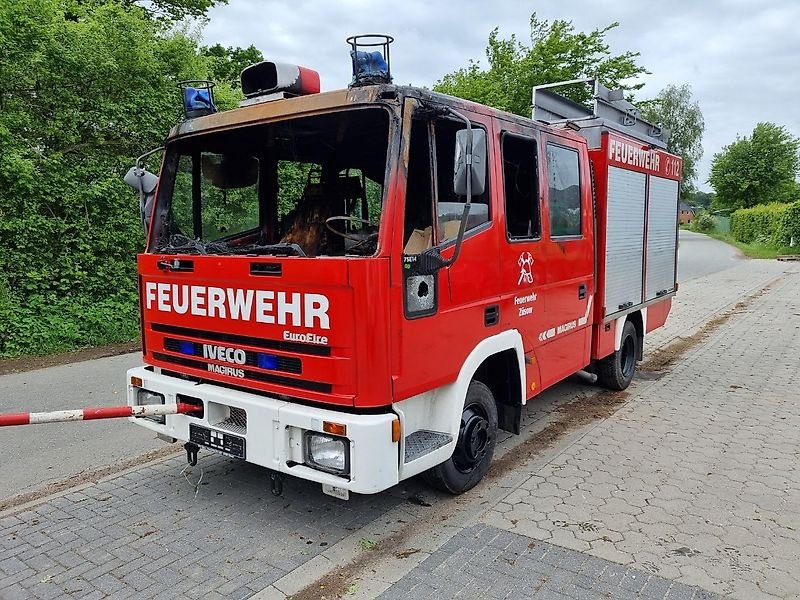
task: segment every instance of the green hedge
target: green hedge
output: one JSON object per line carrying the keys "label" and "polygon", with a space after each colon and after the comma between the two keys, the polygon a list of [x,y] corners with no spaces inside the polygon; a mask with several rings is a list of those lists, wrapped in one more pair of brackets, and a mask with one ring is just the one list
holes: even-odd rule
{"label": "green hedge", "polygon": [[793,237],[796,244],[800,243],[800,201],[790,204],[775,203],[759,205],[746,209],[740,209],[734,212],[731,219],[731,234],[735,240],[745,243],[760,242],[775,247],[781,247],[788,246]]}

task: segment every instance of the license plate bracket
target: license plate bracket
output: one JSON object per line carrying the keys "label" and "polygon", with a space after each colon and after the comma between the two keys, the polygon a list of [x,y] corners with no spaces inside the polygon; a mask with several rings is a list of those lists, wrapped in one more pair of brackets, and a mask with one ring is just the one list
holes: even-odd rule
{"label": "license plate bracket", "polygon": [[194,424],[189,424],[190,442],[216,451],[224,455],[229,456],[234,458],[245,459],[246,455],[246,441],[244,438],[231,434],[211,429]]}

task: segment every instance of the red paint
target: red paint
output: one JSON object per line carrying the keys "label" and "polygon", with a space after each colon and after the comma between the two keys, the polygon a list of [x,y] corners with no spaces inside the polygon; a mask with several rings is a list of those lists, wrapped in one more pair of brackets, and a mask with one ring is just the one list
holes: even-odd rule
{"label": "red paint", "polygon": [[[113,407],[102,407],[77,409],[81,414],[80,418],[68,420],[93,420],[117,418],[125,418],[135,416],[135,406],[115,406]],[[49,422],[65,422],[64,418],[58,419],[60,411],[50,413],[20,413],[0,414],[0,427],[7,426],[30,425],[32,416],[40,420],[37,424],[45,424]],[[163,414],[190,414],[203,411],[201,407],[184,403],[179,403],[174,405],[164,405],[167,410],[174,406],[174,410],[168,410]]]}
{"label": "red paint", "polygon": [[[584,139],[570,130],[522,120],[472,103],[460,103],[457,109],[486,130],[488,142],[488,180],[491,222],[467,233],[458,262],[437,274],[438,308],[434,315],[408,320],[404,312],[403,245],[408,135],[401,135],[392,143],[378,250],[376,257],[292,257],[190,256],[195,268],[190,272],[162,271],[156,264],[172,256],[144,253],[137,257],[143,286],[149,282],[324,295],[329,299],[330,329],[291,327],[277,324],[161,312],[143,303],[145,362],[168,370],[269,395],[355,409],[379,408],[455,381],[469,353],[485,338],[510,329],[519,331],[527,359],[525,389],[532,396],[614,350],[614,326],[605,331],[603,273],[604,266],[608,169],[612,165],[678,180],[680,159],[660,150],[650,152],[650,164],[631,165],[630,153],[610,154],[610,143],[643,146],[618,134],[604,133],[601,148],[589,150]],[[533,240],[509,241],[506,236],[501,135],[506,130],[534,139],[537,145],[542,237]],[[546,148],[548,143],[576,150],[580,159],[581,236],[551,239]],[[187,356],[164,347],[167,337],[301,359],[302,373],[279,372],[250,365],[243,367],[263,377],[280,376],[280,380],[264,381],[208,371],[207,365],[241,367],[224,361]],[[329,356],[287,347],[264,348],[260,342],[281,342],[285,331],[325,335]],[[252,276],[249,265],[260,262],[282,265],[280,277]],[[669,301],[652,306],[648,326],[665,320]],[[532,282],[521,282],[520,257],[530,254]],[[491,327],[484,324],[486,308],[500,306],[500,321]],[[413,104],[403,101],[394,108],[398,120]],[[159,326],[183,328],[182,334],[160,332]],[[442,250],[444,258],[452,257],[452,245]],[[329,391],[309,388],[328,385]],[[520,306],[532,309],[523,315]]]}
{"label": "red paint", "polygon": [[663,301],[653,304],[648,307],[646,328],[647,333],[661,327],[665,324],[670,311],[671,310],[672,298],[668,298]]}
{"label": "red paint", "polygon": [[8,414],[0,414],[0,427],[9,426],[26,425],[30,423],[30,413],[10,413]]}
{"label": "red paint", "polygon": [[299,66],[298,67],[300,75],[299,76],[301,89],[303,94],[315,94],[319,93],[321,88],[320,83],[320,77],[317,71],[305,67]]}
{"label": "red paint", "polygon": [[611,322],[606,324],[601,322],[593,326],[592,344],[591,353],[592,359],[598,359],[609,355],[615,351],[615,323]]}
{"label": "red paint", "polygon": [[680,157],[659,149],[651,148],[646,144],[614,133],[604,133],[603,138],[603,148],[606,155],[607,164],[627,169],[659,176],[669,179],[680,180],[681,176],[682,161]]}

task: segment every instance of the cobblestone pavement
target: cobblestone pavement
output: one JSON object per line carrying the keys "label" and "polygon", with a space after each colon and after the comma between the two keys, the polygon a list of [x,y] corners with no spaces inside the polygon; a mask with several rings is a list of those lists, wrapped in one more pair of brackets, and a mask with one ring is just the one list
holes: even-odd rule
{"label": "cobblestone pavement", "polygon": [[745,306],[740,305],[725,324],[671,368],[669,375],[649,385],[612,417],[600,423],[538,470],[484,515],[485,523],[650,572],[670,579],[741,598],[800,598],[800,403],[798,361],[800,350],[800,278],[794,270]]}
{"label": "cobblestone pavement", "polygon": [[[322,495],[318,485],[291,479],[280,499],[270,496],[262,468],[205,454],[199,468],[182,473],[183,458],[164,459],[0,516],[0,599],[29,598],[281,598],[300,591],[343,564],[352,566],[343,594],[357,600],[438,580],[437,564],[463,564],[461,597],[496,597],[501,591],[556,598],[594,598],[613,575],[620,582],[648,582],[641,596],[668,584],[676,597],[707,597],[702,590],[740,598],[800,597],[800,499],[798,461],[800,449],[797,360],[800,351],[800,280],[798,267],[774,262],[746,262],[739,266],[683,285],[667,326],[648,338],[649,350],[685,337],[774,280],[772,287],[740,308],[708,338],[693,347],[660,378],[635,381],[626,403],[611,417],[571,433],[550,448],[539,449],[511,468],[491,470],[486,482],[458,499],[435,494],[413,480],[384,493],[343,502]],[[529,404],[524,414],[525,436],[506,436],[498,447],[499,465],[526,438],[545,427],[559,406],[593,389],[573,382],[557,386]],[[509,590],[499,574],[506,574],[520,585]],[[406,529],[409,533],[397,549],[389,544]],[[363,560],[375,540],[375,560]],[[544,570],[548,580],[542,584],[533,574]],[[585,587],[593,575],[597,587]]]}
{"label": "cobblestone pavement", "polygon": [[460,532],[379,598],[386,600],[413,598],[437,599],[462,598],[484,598],[552,600],[636,599],[651,600],[710,600],[718,596],[700,589],[669,580],[639,569],[622,566],[617,563],[486,525],[475,525]]}
{"label": "cobblestone pavement", "polygon": [[[358,496],[347,502],[336,501],[320,494],[319,486],[297,480],[287,487],[283,497],[272,497],[261,468],[209,455],[189,475],[191,483],[179,475],[182,459],[170,459],[48,501],[18,515],[0,518],[0,600],[36,598],[195,598],[214,599],[246,598],[290,572],[401,501],[394,495]],[[202,473],[197,498],[194,489]]]}

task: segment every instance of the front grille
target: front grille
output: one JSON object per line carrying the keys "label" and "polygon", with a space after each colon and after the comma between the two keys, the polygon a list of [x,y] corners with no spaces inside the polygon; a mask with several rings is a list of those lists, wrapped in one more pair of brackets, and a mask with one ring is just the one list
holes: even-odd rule
{"label": "front grille", "polygon": [[[302,374],[302,361],[298,358],[273,355],[276,363],[274,370],[296,374]],[[192,344],[193,352],[194,356],[205,358],[202,343],[179,340],[172,338],[164,338],[164,349],[173,352],[185,353],[181,351],[181,343],[188,343]],[[259,367],[259,360],[258,353],[245,350],[246,359],[245,364],[249,366]]]}
{"label": "front grille", "polygon": [[[247,369],[242,369],[244,375],[244,379],[248,379],[268,383],[323,393],[331,393],[333,385],[324,383],[275,375]],[[152,357],[157,360],[185,366],[206,371],[210,363],[183,357],[176,356],[155,352]],[[231,365],[231,368],[238,369],[240,365]]]}
{"label": "front grille", "polygon": [[198,330],[189,328],[153,323],[150,328],[155,332],[210,340],[229,343],[234,345],[238,344],[256,347],[317,356],[331,356],[331,350],[329,346],[274,340],[217,332]]}

